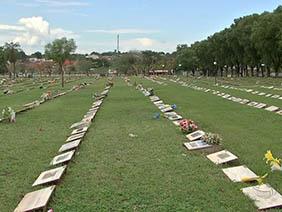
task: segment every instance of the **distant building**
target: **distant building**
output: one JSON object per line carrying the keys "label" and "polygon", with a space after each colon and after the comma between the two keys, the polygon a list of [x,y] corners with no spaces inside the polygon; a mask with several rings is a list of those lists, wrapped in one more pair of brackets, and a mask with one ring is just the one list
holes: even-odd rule
{"label": "distant building", "polygon": [[91,59],[95,60],[100,58],[99,55],[93,54],[89,55],[86,56],[87,59]]}

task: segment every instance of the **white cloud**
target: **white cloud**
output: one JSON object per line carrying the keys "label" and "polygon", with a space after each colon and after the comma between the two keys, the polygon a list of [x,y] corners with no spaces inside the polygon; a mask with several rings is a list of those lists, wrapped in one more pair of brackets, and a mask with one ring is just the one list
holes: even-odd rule
{"label": "white cloud", "polygon": [[38,47],[36,48],[42,47],[48,42],[54,39],[64,37],[70,37],[74,38],[78,36],[71,31],[65,30],[61,28],[51,28],[49,22],[43,19],[44,18],[39,16],[37,17],[20,18],[17,25],[10,25],[0,24],[0,31],[4,31],[1,37],[5,34],[5,41],[10,42],[8,41],[18,42],[25,47]]}
{"label": "white cloud", "polygon": [[56,7],[74,7],[89,6],[89,3],[84,1],[77,1],[61,0],[36,0],[34,1],[40,4],[44,4],[45,6]]}
{"label": "white cloud", "polygon": [[138,29],[126,28],[124,29],[113,29],[109,30],[101,29],[94,29],[86,30],[86,32],[98,33],[113,34],[150,34],[159,32],[156,30],[154,30]]}

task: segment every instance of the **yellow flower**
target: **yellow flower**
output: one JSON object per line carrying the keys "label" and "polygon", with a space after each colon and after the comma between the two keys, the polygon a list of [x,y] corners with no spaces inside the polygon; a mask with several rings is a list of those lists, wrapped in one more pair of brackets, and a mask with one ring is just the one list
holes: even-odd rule
{"label": "yellow flower", "polygon": [[280,159],[276,158],[274,158],[271,151],[269,149],[265,155],[264,159],[265,159],[267,164],[270,163],[272,165],[279,165],[280,167]]}
{"label": "yellow flower", "polygon": [[265,182],[263,182],[264,180],[268,175],[267,172],[265,175],[261,176],[259,176],[256,180],[260,186],[261,185]]}

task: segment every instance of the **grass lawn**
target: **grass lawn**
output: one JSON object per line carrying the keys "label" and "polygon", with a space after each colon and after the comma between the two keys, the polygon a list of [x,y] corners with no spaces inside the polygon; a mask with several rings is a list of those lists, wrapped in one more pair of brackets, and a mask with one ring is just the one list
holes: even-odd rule
{"label": "grass lawn", "polygon": [[[149,99],[133,87],[128,87],[122,79],[118,78],[88,131],[74,159],[69,165],[66,173],[56,190],[49,205],[55,211],[80,212],[105,211],[257,211],[252,201],[243,195],[239,189],[250,185],[241,183],[232,183],[223,173],[220,169],[231,165],[216,166],[205,157],[209,150],[192,152],[187,151],[182,145],[186,140],[184,135],[168,119],[153,120],[153,114],[159,111]],[[93,80],[94,84],[80,90],[46,103],[19,116],[16,124],[0,124],[1,145],[0,154],[1,167],[0,172],[0,211],[12,211],[25,193],[32,191],[31,185],[41,172],[51,168],[48,164],[55,155],[71,130],[68,129],[71,124],[81,119],[91,106],[91,95],[95,92],[100,91],[104,88],[105,80]],[[153,87],[156,94],[167,103],[177,105],[177,112],[185,118],[192,118],[203,130],[221,134],[223,138],[223,147],[231,151],[239,157],[239,162],[235,162],[230,165],[244,164],[260,175],[265,174],[269,169],[263,160],[264,153],[271,148],[275,156],[282,158],[281,133],[282,117],[267,111],[252,108],[225,100],[211,94],[198,91],[169,82],[165,85],[159,85],[143,78],[132,77],[132,82],[142,82],[145,87]],[[266,179],[278,192],[282,193],[281,173],[273,173]],[[138,136],[134,138],[130,137],[131,133]]]}
{"label": "grass lawn", "polygon": [[[105,80],[98,80],[90,79],[86,81],[92,81],[93,85],[88,86],[78,91],[71,92],[67,95],[46,103],[34,109],[19,115],[15,124],[0,123],[0,141],[1,145],[0,152],[0,159],[1,163],[0,174],[0,211],[4,212],[13,210],[24,194],[32,190],[31,186],[40,173],[45,170],[50,168],[49,164],[52,158],[56,155],[59,148],[64,142],[70,131],[69,127],[72,123],[80,120],[88,109],[92,101],[91,96],[97,91],[101,91],[105,84]],[[10,96],[11,99],[16,96]]]}
{"label": "grass lawn", "polygon": [[[124,82],[118,79],[104,103],[80,148],[79,153],[71,164],[62,184],[57,188],[54,200],[50,205],[57,211],[208,211],[255,211],[253,204],[240,193],[240,185],[231,183],[223,174],[220,169],[212,164],[202,155],[198,153],[189,153],[181,145],[185,140],[183,135],[168,121],[164,119],[158,120],[153,120],[151,115],[158,110],[147,98],[133,88],[127,87]],[[128,137],[130,133],[137,134],[137,138]],[[168,87],[163,87],[168,91]]]}

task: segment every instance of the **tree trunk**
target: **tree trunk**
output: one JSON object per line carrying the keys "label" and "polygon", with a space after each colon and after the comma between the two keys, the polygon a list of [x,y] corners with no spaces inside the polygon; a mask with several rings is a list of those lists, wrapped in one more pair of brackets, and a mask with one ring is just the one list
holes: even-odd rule
{"label": "tree trunk", "polygon": [[270,77],[271,73],[270,67],[268,65],[266,69],[267,69],[267,77]]}
{"label": "tree trunk", "polygon": [[16,64],[14,63],[12,63],[13,67],[13,71],[14,79],[16,78]]}
{"label": "tree trunk", "polygon": [[263,78],[264,76],[264,67],[261,67],[261,74]]}
{"label": "tree trunk", "polygon": [[64,86],[64,72],[63,65],[61,64],[58,66],[60,67],[61,77],[61,84],[63,88]]}
{"label": "tree trunk", "polygon": [[223,71],[224,73],[223,67],[220,67],[220,76],[223,77]]}
{"label": "tree trunk", "polygon": [[245,67],[245,73],[246,77],[249,77],[249,70],[247,64]]}
{"label": "tree trunk", "polygon": [[255,67],[251,66],[251,77],[254,77],[254,68]]}

